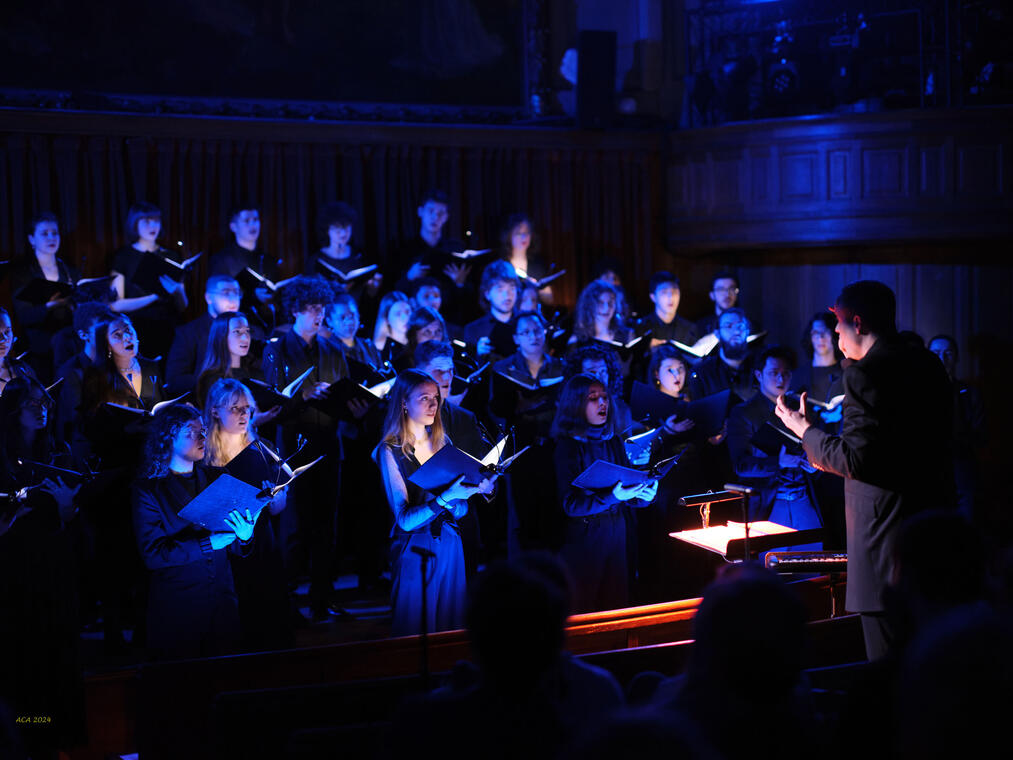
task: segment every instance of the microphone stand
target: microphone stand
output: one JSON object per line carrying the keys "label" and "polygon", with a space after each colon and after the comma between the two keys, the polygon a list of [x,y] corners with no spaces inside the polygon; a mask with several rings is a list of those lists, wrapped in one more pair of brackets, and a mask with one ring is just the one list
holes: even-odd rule
{"label": "microphone stand", "polygon": [[744,529],[744,552],[743,563],[750,561],[749,538],[749,509],[750,497],[755,494],[755,489],[750,487],[737,484],[728,483],[724,485],[724,489],[740,495],[742,505]]}
{"label": "microphone stand", "polygon": [[421,623],[420,633],[421,649],[421,658],[420,669],[423,689],[428,693],[430,685],[430,680],[428,650],[428,601],[427,597],[428,583],[428,576],[427,572],[429,560],[436,556],[433,552],[422,547],[414,546],[410,550],[419,555],[421,563],[422,586]]}

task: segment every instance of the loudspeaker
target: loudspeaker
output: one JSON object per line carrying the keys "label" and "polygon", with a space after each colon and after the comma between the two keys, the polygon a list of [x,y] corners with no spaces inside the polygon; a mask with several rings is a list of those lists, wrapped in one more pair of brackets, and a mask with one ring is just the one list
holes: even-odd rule
{"label": "loudspeaker", "polygon": [[604,128],[611,125],[614,112],[616,55],[617,36],[615,31],[580,31],[578,40],[577,119],[578,126],[585,128]]}

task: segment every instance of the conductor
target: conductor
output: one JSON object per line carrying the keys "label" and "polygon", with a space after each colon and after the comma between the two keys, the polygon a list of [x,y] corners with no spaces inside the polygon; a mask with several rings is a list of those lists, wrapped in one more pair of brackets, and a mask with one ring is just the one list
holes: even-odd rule
{"label": "conductor", "polygon": [[840,435],[831,435],[807,421],[804,393],[798,411],[790,410],[783,395],[777,399],[776,415],[801,439],[811,465],[845,478],[845,510],[848,559],[847,610],[860,613],[867,655],[871,661],[885,654],[892,638],[881,595],[890,578],[893,544],[902,521],[920,510],[953,507],[955,494],[951,462],[952,394],[943,365],[926,349],[905,344],[897,338],[895,293],[880,281],[863,280],[844,286],[832,310],[838,318],[837,331],[840,350],[851,361],[843,376],[845,397]]}

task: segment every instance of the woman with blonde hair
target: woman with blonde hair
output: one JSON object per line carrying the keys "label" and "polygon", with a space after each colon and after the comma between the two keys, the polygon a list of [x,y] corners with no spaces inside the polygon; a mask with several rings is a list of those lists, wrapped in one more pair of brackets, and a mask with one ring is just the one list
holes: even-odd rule
{"label": "woman with blonde hair", "polygon": [[[290,621],[291,617],[279,539],[272,519],[286,508],[287,489],[281,491],[262,510],[255,524],[253,550],[246,556],[230,556],[246,650],[283,649],[294,644]],[[207,433],[204,464],[213,467],[226,467],[249,447],[251,451],[227,470],[241,480],[268,488],[287,478],[292,473],[274,450],[258,438],[253,420],[257,413],[254,397],[247,387],[234,378],[223,378],[216,381],[208,391],[204,413],[204,422]]]}
{"label": "woman with blonde hair", "polygon": [[[424,593],[426,610],[425,631],[454,629],[463,625],[466,584],[464,556],[457,520],[466,514],[468,498],[477,493],[491,493],[495,476],[474,486],[464,485],[462,476],[438,494],[429,493],[408,479],[436,453],[451,442],[445,435],[439,411],[442,401],[437,383],[428,374],[411,368],[400,373],[391,391],[381,441],[372,456],[379,467],[394,520],[393,538],[391,546],[393,623],[393,636],[419,634]],[[421,574],[427,564],[425,583]]]}

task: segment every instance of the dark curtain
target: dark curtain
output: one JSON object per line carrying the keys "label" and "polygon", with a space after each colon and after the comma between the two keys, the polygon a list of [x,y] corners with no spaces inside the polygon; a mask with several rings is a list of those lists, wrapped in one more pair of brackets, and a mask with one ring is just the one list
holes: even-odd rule
{"label": "dark curtain", "polygon": [[[289,133],[279,140],[196,137],[192,125],[178,135],[137,137],[121,134],[8,133],[4,135],[0,168],[0,259],[28,252],[26,221],[36,210],[51,209],[61,218],[61,255],[90,275],[103,274],[107,254],[126,242],[123,222],[131,202],[147,199],[163,211],[163,246],[182,241],[188,252],[219,250],[227,234],[227,210],[240,199],[255,199],[262,211],[261,245],[284,260],[283,275],[298,273],[307,250],[316,245],[315,214],[322,203],[344,199],[361,213],[356,245],[383,261],[398,240],[415,234],[417,198],[429,186],[444,189],[451,198],[451,215],[445,233],[462,240],[469,229],[473,247],[497,247],[504,218],[515,210],[531,214],[547,260],[569,271],[556,288],[559,300],[572,305],[596,258],[607,254],[623,260],[629,282],[646,282],[659,249],[660,156],[649,137],[639,149],[628,137],[612,148],[604,137],[591,147],[563,132],[539,132],[545,139],[532,140],[531,131],[497,129],[491,137],[481,128],[386,128],[380,140],[363,139],[364,126],[350,127],[355,141],[343,145],[341,128],[332,129],[333,139],[297,139]],[[117,129],[114,118],[108,122],[90,130]],[[53,117],[63,132],[75,126]],[[172,121],[165,121],[161,132],[171,132]],[[197,275],[203,282],[205,258]]]}

